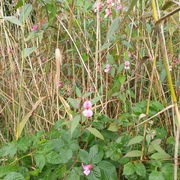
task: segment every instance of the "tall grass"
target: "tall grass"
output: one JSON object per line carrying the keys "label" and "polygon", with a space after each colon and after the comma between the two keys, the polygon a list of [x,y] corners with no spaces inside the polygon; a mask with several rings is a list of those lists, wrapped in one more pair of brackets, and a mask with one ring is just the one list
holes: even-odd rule
{"label": "tall grass", "polygon": [[[1,5],[0,18],[0,48],[1,54],[0,65],[1,69],[0,74],[0,143],[1,145],[21,136],[33,135],[39,130],[49,131],[53,124],[59,119],[70,120],[80,109],[73,108],[71,98],[80,102],[79,108],[85,99],[83,95],[88,92],[92,92],[89,98],[100,97],[100,101],[96,103],[95,108],[96,115],[105,114],[111,118],[119,120],[118,131],[121,132],[125,131],[130,135],[134,136],[138,133],[144,134],[144,142],[142,145],[143,156],[140,158],[143,162],[145,154],[144,147],[148,130],[158,128],[167,130],[165,140],[170,136],[176,137],[176,144],[179,140],[179,131],[176,127],[176,118],[179,122],[178,114],[179,98],[179,61],[179,17],[177,12],[163,19],[160,23],[163,24],[160,30],[155,28],[160,25],[155,23],[159,20],[161,16],[165,16],[170,12],[174,11],[178,3],[165,4],[161,1],[154,5],[159,11],[154,12],[155,17],[153,20],[152,11],[152,4],[148,1],[121,1],[122,8],[119,12],[112,8],[112,13],[109,17],[105,18],[105,6],[103,6],[101,11],[94,12],[95,5],[93,1],[30,1],[22,1],[33,5],[32,9],[27,18],[22,21],[22,26],[5,18],[8,16],[25,17],[27,12],[22,6],[17,7],[18,1],[9,2],[2,0]],[[152,123],[147,119],[151,116],[149,108],[153,100],[159,102],[163,105],[165,110],[160,113],[156,112]],[[147,100],[146,111],[140,114],[139,117],[132,116],[124,121],[124,116],[128,117],[134,113],[133,108],[140,102]],[[124,67],[125,60],[130,62],[130,69],[125,71]],[[108,63],[111,67],[108,73],[103,72]],[[32,30],[33,25],[37,25],[37,30]],[[174,103],[173,108],[165,108]],[[164,69],[164,61],[165,63],[166,72]],[[77,94],[82,94],[81,98]],[[161,33],[164,33],[161,39]],[[177,153],[175,158],[178,158]]]}

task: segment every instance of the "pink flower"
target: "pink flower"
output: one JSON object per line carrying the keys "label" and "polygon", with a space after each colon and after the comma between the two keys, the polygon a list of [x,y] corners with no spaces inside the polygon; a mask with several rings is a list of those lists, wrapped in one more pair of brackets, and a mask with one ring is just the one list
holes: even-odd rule
{"label": "pink flower", "polygon": [[108,72],[110,69],[110,64],[107,64],[105,70],[104,68],[104,72]]}
{"label": "pink flower", "polygon": [[131,52],[129,50],[128,52],[128,56],[130,59],[131,55]]}
{"label": "pink flower", "polygon": [[130,62],[129,61],[125,61],[125,66],[123,67],[127,70],[130,69],[129,64],[130,66]]}
{"label": "pink flower", "polygon": [[12,55],[13,53],[13,49],[10,49],[9,51]]}
{"label": "pink flower", "polygon": [[117,11],[120,11],[122,9],[122,5],[118,5],[117,7]]}
{"label": "pink flower", "polygon": [[33,25],[32,30],[32,31],[36,31],[38,28],[38,26],[37,25]]}
{"label": "pink flower", "polygon": [[87,176],[88,176],[90,172],[93,167],[91,164],[87,165],[84,165],[82,162],[82,166],[84,170],[84,174]]}
{"label": "pink flower", "polygon": [[90,109],[92,107],[92,103],[91,102],[87,100],[87,101],[84,102],[84,109]]}
{"label": "pink flower", "polygon": [[114,6],[114,4],[113,0],[107,0],[107,4],[113,6]]}
{"label": "pink flower", "polygon": [[83,114],[84,116],[90,118],[88,117],[92,117],[93,113],[94,112],[90,109],[85,109],[83,112]]}
{"label": "pink flower", "polygon": [[169,69],[169,71],[172,71],[172,66],[170,64]]}
{"label": "pink flower", "polygon": [[178,62],[178,58],[177,58],[173,60],[173,63],[177,64]]}
{"label": "pink flower", "polygon": [[106,12],[105,17],[106,18],[111,15],[112,15],[112,13],[109,9],[105,9],[105,14]]}
{"label": "pink flower", "polygon": [[94,12],[101,11],[102,7],[102,5],[101,4],[97,4],[96,8],[95,8]]}

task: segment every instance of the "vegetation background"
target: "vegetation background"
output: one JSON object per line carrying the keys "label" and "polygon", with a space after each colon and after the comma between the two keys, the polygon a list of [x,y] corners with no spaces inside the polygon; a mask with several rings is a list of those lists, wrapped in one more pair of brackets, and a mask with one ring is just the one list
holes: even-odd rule
{"label": "vegetation background", "polygon": [[[143,1],[139,0],[95,1],[90,0],[0,0],[0,52],[0,148],[0,178],[5,180],[22,179],[87,179],[92,180],[101,179],[105,180],[128,179],[170,180],[180,178],[179,163],[179,136],[180,118],[178,109],[180,88],[180,46],[179,42],[180,28],[180,1],[160,0]],[[93,106],[87,109],[83,103],[89,101]],[[90,115],[85,114],[84,110],[90,110]]]}

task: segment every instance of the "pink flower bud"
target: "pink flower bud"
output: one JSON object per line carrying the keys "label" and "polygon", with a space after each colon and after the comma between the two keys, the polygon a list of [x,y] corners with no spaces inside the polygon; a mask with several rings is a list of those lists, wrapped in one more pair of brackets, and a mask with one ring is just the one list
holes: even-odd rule
{"label": "pink flower bud", "polygon": [[92,107],[92,103],[91,102],[87,100],[87,101],[84,102],[84,109],[88,109]]}

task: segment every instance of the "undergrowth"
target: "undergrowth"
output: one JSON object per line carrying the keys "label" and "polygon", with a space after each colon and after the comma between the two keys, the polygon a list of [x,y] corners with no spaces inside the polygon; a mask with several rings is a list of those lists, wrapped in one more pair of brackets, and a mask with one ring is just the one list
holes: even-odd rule
{"label": "undergrowth", "polygon": [[[178,1],[156,1],[156,10],[153,6],[153,1],[112,1],[58,0],[20,0],[10,1],[1,0],[0,23],[1,39],[0,46],[1,54],[0,65],[1,69],[0,74],[0,158],[1,162],[0,173],[0,178],[5,180],[14,179],[74,179],[104,180],[127,179],[150,179],[167,180],[180,178],[178,163],[179,155],[179,130],[178,126],[179,118],[176,108],[179,104],[179,51],[179,30]],[[165,41],[164,45],[158,33],[160,25],[163,31],[162,36]],[[164,61],[167,54],[168,64]],[[157,10],[158,19],[154,18]],[[165,52],[161,51],[164,46]],[[175,92],[175,102],[173,92]]]}

